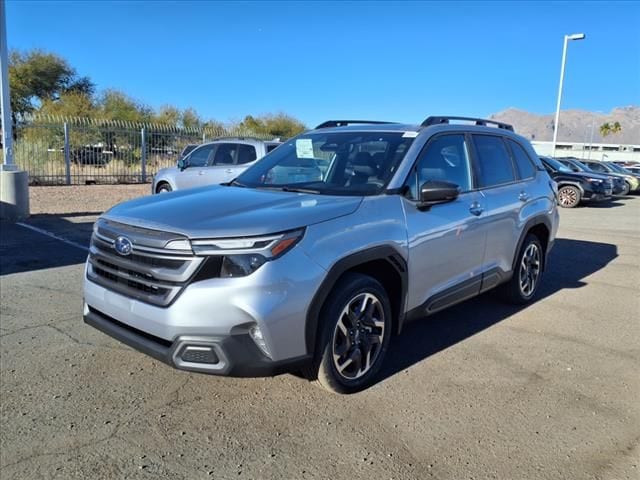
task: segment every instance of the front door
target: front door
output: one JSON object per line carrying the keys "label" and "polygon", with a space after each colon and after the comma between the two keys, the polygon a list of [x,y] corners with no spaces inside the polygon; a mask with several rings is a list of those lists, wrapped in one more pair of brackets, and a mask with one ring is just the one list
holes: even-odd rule
{"label": "front door", "polygon": [[[480,289],[488,226],[484,218],[484,197],[474,189],[469,150],[464,134],[442,134],[431,139],[421,153],[407,183],[407,193],[403,201],[406,214],[409,248],[409,278],[408,309],[419,307],[426,313],[434,312],[478,293]],[[462,193],[453,201],[433,206],[423,211],[417,208],[419,186],[430,180],[440,180],[458,184]]]}
{"label": "front door", "polygon": [[206,175],[210,158],[215,149],[216,144],[203,145],[193,150],[185,159],[189,166],[176,174],[176,182],[178,189],[193,188],[207,184]]}

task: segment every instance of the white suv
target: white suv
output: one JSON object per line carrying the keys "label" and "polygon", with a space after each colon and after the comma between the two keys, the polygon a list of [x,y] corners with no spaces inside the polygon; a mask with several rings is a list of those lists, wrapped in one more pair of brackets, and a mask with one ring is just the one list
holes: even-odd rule
{"label": "white suv", "polygon": [[162,193],[189,188],[228,182],[232,180],[257,161],[280,145],[280,141],[264,141],[256,139],[243,137],[241,138],[228,138],[220,139],[203,144],[190,151],[186,156],[178,160],[176,167],[161,169],[154,177],[152,185],[152,193]]}

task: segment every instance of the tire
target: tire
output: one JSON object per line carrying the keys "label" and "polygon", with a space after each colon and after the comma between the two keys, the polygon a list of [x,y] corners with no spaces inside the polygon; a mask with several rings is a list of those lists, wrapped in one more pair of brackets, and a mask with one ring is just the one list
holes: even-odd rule
{"label": "tire", "polygon": [[173,191],[172,190],[171,186],[167,183],[165,182],[161,182],[156,189],[156,193],[158,194],[165,193]]}
{"label": "tire", "polygon": [[348,273],[339,280],[327,299],[320,313],[321,334],[319,343],[316,351],[318,356],[307,375],[316,380],[319,385],[333,393],[348,394],[358,392],[372,385],[382,365],[392,334],[392,318],[390,302],[387,293],[378,281],[366,275],[354,273]]}
{"label": "tire", "polygon": [[581,199],[581,194],[580,190],[576,187],[569,185],[559,188],[558,193],[558,203],[561,207],[566,208],[574,208],[580,203]]}
{"label": "tire", "polygon": [[520,305],[530,302],[535,296],[541,282],[544,266],[544,251],[540,241],[536,235],[532,234],[527,234],[518,254],[513,274],[510,280],[499,288],[503,300],[508,303]]}
{"label": "tire", "polygon": [[631,189],[631,185],[627,182],[625,180],[623,190],[621,191],[619,195],[621,196],[625,196],[629,195]]}

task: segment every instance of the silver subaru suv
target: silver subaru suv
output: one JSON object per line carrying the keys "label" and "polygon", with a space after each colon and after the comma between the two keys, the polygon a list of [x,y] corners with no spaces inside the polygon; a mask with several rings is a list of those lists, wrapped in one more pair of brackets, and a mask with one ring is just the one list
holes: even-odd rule
{"label": "silver subaru suv", "polygon": [[95,223],[86,270],[84,289],[84,322],[159,360],[180,369],[229,376],[260,376],[300,370],[331,391],[350,394],[374,383],[392,339],[408,321],[424,317],[496,287],[507,301],[523,304],[534,299],[559,225],[555,186],[528,141],[514,133],[511,126],[487,120],[456,117],[428,117],[420,126],[371,121],[330,121],[289,140],[228,183],[136,199],[113,207]]}

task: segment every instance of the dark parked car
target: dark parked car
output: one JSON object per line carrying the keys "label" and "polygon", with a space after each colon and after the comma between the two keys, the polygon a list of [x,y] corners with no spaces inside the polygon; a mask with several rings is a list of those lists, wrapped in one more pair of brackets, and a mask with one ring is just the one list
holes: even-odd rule
{"label": "dark parked car", "polygon": [[613,183],[613,195],[626,195],[628,192],[628,188],[623,177],[608,174],[594,171],[578,159],[571,157],[564,157],[562,158],[555,158],[560,162],[569,168],[574,172],[580,172],[592,175],[598,175],[608,177]]}
{"label": "dark parked car", "polygon": [[574,208],[582,201],[597,201],[609,198],[612,194],[612,182],[608,177],[595,174],[591,174],[582,172],[574,172],[569,168],[558,161],[550,157],[540,157],[544,167],[552,178],[558,185],[558,203],[561,207],[568,208]]}
{"label": "dark parked car", "polygon": [[633,174],[621,173],[612,167],[611,167],[609,163],[605,162],[591,160],[587,160],[582,162],[590,169],[595,172],[614,176],[622,178],[625,182],[625,190],[620,195],[627,195],[628,193],[638,191],[640,188],[640,181]]}
{"label": "dark parked car", "polygon": [[110,162],[113,157],[113,152],[104,150],[102,147],[94,146],[86,146],[73,149],[71,152],[71,160],[75,165],[104,167]]}

